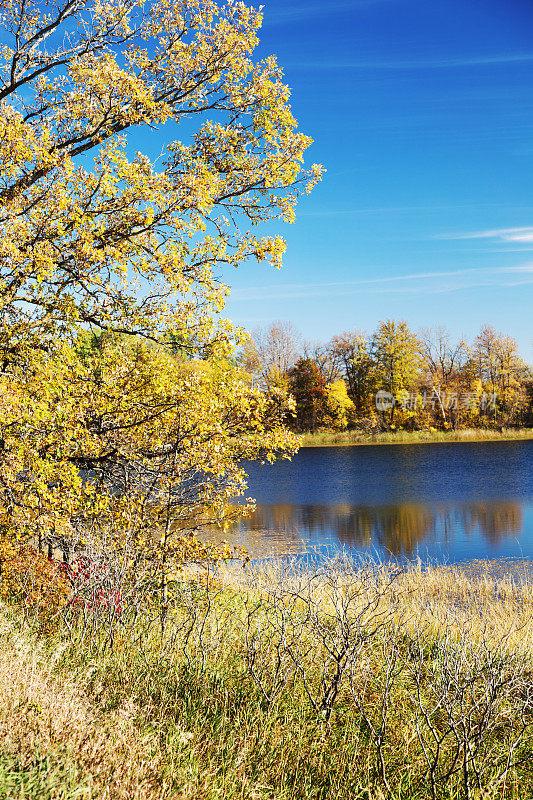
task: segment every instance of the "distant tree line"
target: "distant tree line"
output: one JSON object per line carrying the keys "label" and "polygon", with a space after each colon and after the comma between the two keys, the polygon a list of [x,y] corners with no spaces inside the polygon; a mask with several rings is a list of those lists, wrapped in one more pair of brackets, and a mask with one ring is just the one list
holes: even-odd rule
{"label": "distant tree line", "polygon": [[533,372],[520,356],[516,340],[485,324],[473,341],[454,340],[446,328],[439,326],[414,333],[404,320],[381,321],[373,333],[367,334],[357,330],[344,332],[325,344],[305,342],[290,322],[277,320],[267,327],[257,329],[240,354],[240,361],[255,385],[277,392],[281,399],[291,394],[293,401],[293,415],[287,422],[298,431],[310,431],[320,428],[379,430],[457,429],[467,427],[520,427],[533,425]]}

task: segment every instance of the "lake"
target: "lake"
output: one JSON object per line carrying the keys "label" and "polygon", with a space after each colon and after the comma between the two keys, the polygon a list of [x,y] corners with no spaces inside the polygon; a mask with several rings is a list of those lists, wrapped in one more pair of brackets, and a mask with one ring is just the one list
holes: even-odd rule
{"label": "lake", "polygon": [[243,545],[255,556],[296,552],[312,548],[343,549],[361,553],[369,552],[384,558],[401,558],[453,562],[475,559],[533,558],[533,445],[531,441],[519,441],[303,448],[291,461],[279,461],[272,465],[248,464],[249,484],[248,494],[257,500],[257,509],[250,518],[241,522],[232,533],[231,540]]}

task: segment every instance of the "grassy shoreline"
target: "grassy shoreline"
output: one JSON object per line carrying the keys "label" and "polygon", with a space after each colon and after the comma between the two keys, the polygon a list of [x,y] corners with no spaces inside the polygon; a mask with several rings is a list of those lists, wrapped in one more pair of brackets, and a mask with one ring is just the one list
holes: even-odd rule
{"label": "grassy shoreline", "polygon": [[510,428],[499,431],[490,429],[468,429],[452,431],[399,431],[370,434],[355,430],[348,431],[321,430],[303,434],[301,438],[301,447],[347,446],[436,443],[471,442],[495,442],[499,441],[528,440],[533,439],[533,428],[526,428],[518,429]]}

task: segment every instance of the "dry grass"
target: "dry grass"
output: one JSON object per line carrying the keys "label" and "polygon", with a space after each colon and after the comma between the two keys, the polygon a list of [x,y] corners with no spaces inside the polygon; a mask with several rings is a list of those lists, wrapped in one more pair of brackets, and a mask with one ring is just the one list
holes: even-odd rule
{"label": "dry grass", "polygon": [[326,429],[302,434],[301,441],[301,447],[353,445],[405,444],[459,442],[481,442],[515,440],[528,440],[533,439],[533,428],[521,429],[510,428],[501,430],[483,429],[468,429],[444,431],[435,430],[407,431],[402,430],[377,433],[366,433],[358,430],[340,431]]}
{"label": "dry grass", "polygon": [[19,631],[2,609],[0,622],[0,798],[135,798],[139,800],[155,797],[157,763],[161,755],[140,739],[133,721],[139,712],[129,698],[125,698],[121,706],[104,717],[83,691],[83,685],[67,677],[60,678],[55,674],[55,662],[62,656],[60,651],[50,653]]}
{"label": "dry grass", "polygon": [[[504,559],[497,561],[481,561],[460,563],[456,565],[429,565],[421,562],[404,568],[396,566],[394,562],[385,564],[370,560],[356,561],[346,572],[345,578],[339,581],[338,590],[350,591],[357,580],[367,581],[369,572],[377,586],[381,586],[380,610],[397,618],[400,611],[403,626],[417,630],[423,629],[436,635],[442,630],[453,628],[475,640],[482,636],[495,643],[505,640],[508,648],[533,658],[533,563],[519,559]],[[287,566],[291,561],[287,558],[266,560],[251,566],[245,574],[239,566],[225,566],[219,574],[224,583],[233,589],[239,587],[242,592],[263,591],[283,582],[301,579],[301,564],[305,565],[303,573],[314,571],[316,577],[313,583],[314,600],[325,611],[330,610],[331,598],[321,577],[320,555],[313,568],[309,569],[308,562],[296,555],[292,559],[293,569]],[[351,559],[341,556],[339,561],[342,565],[352,564]],[[367,595],[361,593],[361,600]]]}
{"label": "dry grass", "polygon": [[436,635],[445,630],[456,630],[458,636],[467,636],[473,641],[485,640],[494,644],[505,641],[506,650],[533,659],[533,575],[530,562],[477,562],[464,565],[428,568],[420,565],[403,573],[391,587],[391,601],[401,602],[402,612],[407,624],[414,629],[433,630]]}

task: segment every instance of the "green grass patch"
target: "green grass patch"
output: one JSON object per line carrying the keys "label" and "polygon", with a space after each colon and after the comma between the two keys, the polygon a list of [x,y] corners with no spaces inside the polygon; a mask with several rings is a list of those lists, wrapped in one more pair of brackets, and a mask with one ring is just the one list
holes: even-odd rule
{"label": "green grass patch", "polygon": [[49,753],[41,757],[38,752],[23,759],[20,755],[14,755],[7,753],[0,753],[0,800],[67,800],[77,800],[90,797],[89,776],[82,776],[72,763],[58,755]]}

